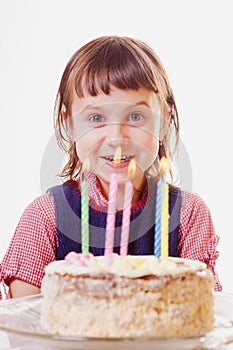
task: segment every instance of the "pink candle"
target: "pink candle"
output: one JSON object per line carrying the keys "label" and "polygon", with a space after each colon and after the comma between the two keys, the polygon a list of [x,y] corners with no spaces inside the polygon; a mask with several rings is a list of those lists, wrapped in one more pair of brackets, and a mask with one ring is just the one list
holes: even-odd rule
{"label": "pink candle", "polygon": [[[121,235],[120,250],[120,255],[122,256],[126,256],[128,252],[128,243],[129,239],[130,223],[131,207],[133,192],[133,186],[131,182],[127,181],[125,185],[124,201],[124,205],[122,223]],[[128,174],[132,176],[134,174],[136,167],[135,161],[134,159],[130,161],[128,168]]]}
{"label": "pink candle", "polygon": [[131,204],[133,191],[133,187],[131,182],[127,181],[125,185],[125,189],[124,206],[122,222],[121,236],[120,251],[120,255],[122,256],[126,256],[128,251],[128,244],[129,234],[130,224]]}
{"label": "pink candle", "polygon": [[116,207],[117,191],[117,178],[116,173],[112,173],[110,179],[109,197],[108,204],[107,216],[106,225],[105,247],[104,255],[109,258],[113,253],[114,238],[115,224]]}
{"label": "pink candle", "polygon": [[[115,172],[111,174],[110,179],[109,195],[108,202],[108,206],[106,224],[105,246],[104,254],[107,259],[106,260],[107,263],[110,263],[111,258],[113,254],[114,239],[115,227],[116,204],[117,196],[118,185],[117,180],[117,176]],[[118,146],[115,151],[113,160],[113,164],[116,166],[120,163],[121,157],[121,148],[122,147]]]}

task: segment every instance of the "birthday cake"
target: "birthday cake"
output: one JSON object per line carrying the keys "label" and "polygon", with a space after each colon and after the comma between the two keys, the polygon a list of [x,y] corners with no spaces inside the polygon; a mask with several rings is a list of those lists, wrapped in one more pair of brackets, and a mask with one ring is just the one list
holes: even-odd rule
{"label": "birthday cake", "polygon": [[214,322],[213,301],[213,279],[205,264],[198,261],[171,257],[160,260],[153,256],[129,256],[123,257],[114,254],[111,260],[107,260],[104,256],[94,257],[91,253],[81,254],[70,252],[65,260],[52,262],[46,268],[45,275],[42,282],[42,290],[43,298],[40,322],[43,329],[52,334],[77,336],[100,337],[145,337],[190,336],[201,335],[211,330]]}

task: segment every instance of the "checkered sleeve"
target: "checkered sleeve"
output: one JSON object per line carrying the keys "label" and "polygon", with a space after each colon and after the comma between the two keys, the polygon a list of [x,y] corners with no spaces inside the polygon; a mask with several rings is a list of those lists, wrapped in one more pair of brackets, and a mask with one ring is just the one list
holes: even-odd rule
{"label": "checkered sleeve", "polygon": [[220,237],[215,234],[213,223],[210,212],[206,204],[198,194],[182,191],[182,203],[180,224],[179,231],[179,256],[184,258],[195,259],[206,263],[213,275],[215,280],[215,285],[214,287],[215,291],[221,291],[222,289],[216,270],[215,271],[216,260],[219,255],[219,253],[216,248]]}
{"label": "checkered sleeve", "polygon": [[11,279],[19,279],[40,288],[45,266],[50,262],[56,259],[55,255],[57,242],[54,206],[52,196],[48,193],[37,198],[28,206],[21,217],[6,253],[1,264],[0,271],[2,286],[4,285],[6,289]]}

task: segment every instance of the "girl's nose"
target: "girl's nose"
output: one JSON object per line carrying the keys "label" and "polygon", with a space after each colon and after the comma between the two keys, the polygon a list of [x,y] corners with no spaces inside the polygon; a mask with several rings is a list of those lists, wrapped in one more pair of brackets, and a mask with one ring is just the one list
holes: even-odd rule
{"label": "girl's nose", "polygon": [[120,122],[111,122],[113,123],[109,123],[107,132],[107,136],[106,134],[108,140],[111,141],[111,140],[115,141],[119,140],[119,141],[124,139],[128,139],[127,130],[127,129],[124,123]]}

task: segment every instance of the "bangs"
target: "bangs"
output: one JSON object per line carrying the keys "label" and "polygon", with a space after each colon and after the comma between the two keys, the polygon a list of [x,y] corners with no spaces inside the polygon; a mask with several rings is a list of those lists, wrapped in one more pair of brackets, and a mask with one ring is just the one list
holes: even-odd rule
{"label": "bangs", "polygon": [[84,97],[85,93],[95,97],[101,92],[102,92],[108,95],[111,90],[111,86],[125,90],[131,89],[136,90],[143,88],[157,92],[157,88],[153,72],[151,68],[151,62],[147,54],[140,48],[135,46],[131,43],[121,43],[121,40],[117,40],[113,38],[113,40],[107,43],[100,44],[82,55],[83,62],[86,62],[81,69],[78,70],[74,78],[75,88],[78,97]]}

